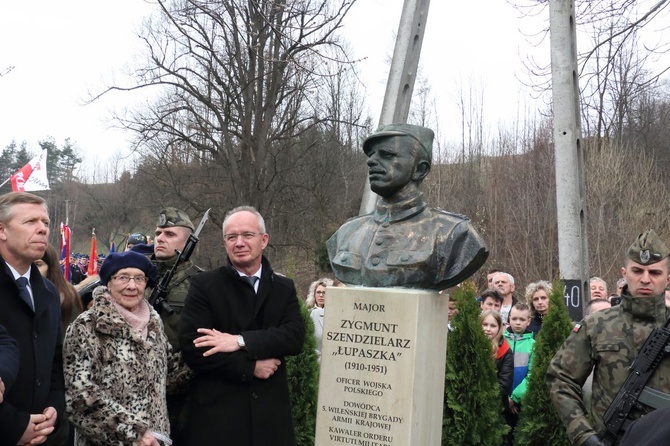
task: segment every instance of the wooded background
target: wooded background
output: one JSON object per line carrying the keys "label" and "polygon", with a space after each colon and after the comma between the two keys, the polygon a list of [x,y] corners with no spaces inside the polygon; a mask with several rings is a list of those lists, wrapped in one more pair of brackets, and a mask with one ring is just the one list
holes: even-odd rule
{"label": "wooded background", "polygon": [[[276,270],[295,279],[302,295],[311,281],[330,273],[324,242],[347,219],[357,215],[367,172],[366,159],[359,146],[374,129],[377,117],[366,116],[355,62],[348,57],[347,43],[338,33],[342,20],[355,0],[230,1],[158,1],[155,17],[146,23],[142,36],[145,48],[127,84],[111,85],[98,96],[144,89],[153,99],[115,114],[116,123],[135,137],[133,162],[116,158],[84,178],[79,173],[81,148],[46,138],[39,145],[48,150],[51,191],[38,192],[49,201],[52,224],[51,242],[58,247],[60,223],[68,216],[74,236],[74,251],[89,252],[91,230],[95,228],[100,252],[107,252],[112,241],[121,248],[130,232],[153,234],[159,210],[167,205],[184,209],[196,224],[207,209],[212,207],[211,220],[203,232],[193,260],[207,270],[225,262],[220,226],[226,211],[241,204],[253,205],[264,215],[271,241],[266,253]],[[670,92],[666,67],[654,56],[667,51],[667,46],[643,46],[637,37],[651,21],[668,16],[668,2],[614,0],[606,3],[578,2],[579,27],[589,38],[580,41],[580,82],[582,93],[582,129],[586,168],[590,275],[602,276],[613,288],[627,247],[640,232],[653,227],[669,244]],[[483,288],[486,270],[495,267],[512,273],[520,292],[530,281],[558,279],[555,179],[550,108],[525,111],[512,126],[488,130],[483,122],[485,93],[473,85],[464,85],[457,93],[461,116],[461,135],[442,135],[428,81],[421,79],[416,84],[410,122],[436,129],[432,171],[422,186],[429,205],[468,216],[483,235],[491,252],[488,262],[475,278]],[[38,151],[13,141],[0,154],[0,178],[7,178]],[[528,62],[529,81],[545,94],[549,85],[548,68]],[[545,1],[519,0],[516,6],[532,15],[546,7]]]}

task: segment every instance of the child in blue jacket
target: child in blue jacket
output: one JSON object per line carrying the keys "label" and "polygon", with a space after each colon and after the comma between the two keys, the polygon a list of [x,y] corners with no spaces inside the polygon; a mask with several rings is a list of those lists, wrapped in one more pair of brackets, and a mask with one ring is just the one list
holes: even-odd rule
{"label": "child in blue jacket", "polygon": [[506,438],[506,444],[511,445],[513,442],[513,431],[518,421],[518,416],[521,406],[521,401],[526,392],[528,377],[530,371],[535,340],[533,332],[528,329],[531,321],[530,308],[526,303],[517,303],[512,307],[509,317],[509,321],[510,325],[504,333],[505,338],[509,344],[513,353],[514,361],[514,374],[512,387],[512,391],[508,400],[508,407],[505,413],[506,422],[510,425],[510,432]]}

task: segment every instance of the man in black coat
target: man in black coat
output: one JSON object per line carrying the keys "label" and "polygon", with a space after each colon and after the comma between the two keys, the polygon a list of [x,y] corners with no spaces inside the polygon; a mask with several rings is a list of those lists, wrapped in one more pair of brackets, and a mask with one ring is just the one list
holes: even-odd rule
{"label": "man in black coat", "polygon": [[43,443],[53,430],[58,418],[64,416],[64,389],[61,350],[62,346],[60,327],[60,300],[56,287],[42,276],[33,262],[43,256],[48,243],[49,227],[48,209],[44,200],[37,196],[22,192],[11,192],[0,197],[0,297],[1,302],[0,323],[17,343],[20,351],[20,360],[15,381],[6,389],[3,402],[0,406],[0,446],[15,446],[29,443],[36,444]]}
{"label": "man in black coat", "polygon": [[12,386],[17,374],[20,359],[18,347],[17,343],[7,332],[4,326],[0,325],[0,403],[2,403],[6,388]]}
{"label": "man in black coat", "polygon": [[252,207],[240,207],[229,212],[223,223],[224,242],[230,265],[193,276],[181,318],[180,341],[185,362],[197,373],[191,384],[191,404],[189,412],[190,445],[214,444],[222,442],[230,446],[294,446],[295,442],[284,356],[299,354],[303,345],[305,330],[294,285],[291,280],[274,273],[263,253],[269,239],[262,216]]}

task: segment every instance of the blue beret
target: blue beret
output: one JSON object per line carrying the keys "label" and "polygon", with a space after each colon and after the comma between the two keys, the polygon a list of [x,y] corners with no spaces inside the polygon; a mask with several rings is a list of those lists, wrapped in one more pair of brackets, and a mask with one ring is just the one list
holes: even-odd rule
{"label": "blue beret", "polygon": [[154,244],[145,244],[141,243],[134,245],[130,250],[130,251],[137,252],[146,256],[150,256],[155,253],[154,252]]}
{"label": "blue beret", "polygon": [[100,268],[99,274],[102,284],[106,285],[110,280],[112,275],[118,271],[125,268],[136,268],[142,270],[148,278],[147,283],[149,287],[154,287],[157,281],[158,275],[158,271],[151,261],[145,256],[137,252],[130,251],[120,253],[118,252],[109,254]]}

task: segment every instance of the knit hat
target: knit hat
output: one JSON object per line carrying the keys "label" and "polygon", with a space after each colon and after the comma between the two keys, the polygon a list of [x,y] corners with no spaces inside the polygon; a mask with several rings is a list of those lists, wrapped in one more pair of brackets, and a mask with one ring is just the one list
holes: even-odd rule
{"label": "knit hat", "polygon": [[130,250],[130,251],[137,252],[144,255],[150,257],[153,253],[154,255],[154,244],[135,244]]}
{"label": "knit hat", "polygon": [[158,271],[151,261],[145,256],[137,252],[131,251],[126,252],[120,252],[112,253],[106,258],[101,267],[99,273],[101,283],[105,285],[110,281],[113,274],[122,269],[127,268],[137,268],[143,271],[147,278],[147,286],[154,287],[156,283],[158,275]]}

